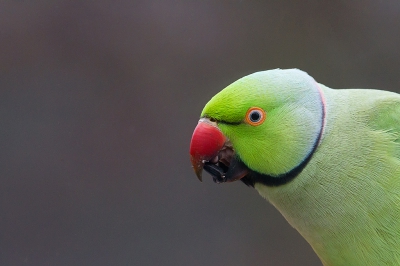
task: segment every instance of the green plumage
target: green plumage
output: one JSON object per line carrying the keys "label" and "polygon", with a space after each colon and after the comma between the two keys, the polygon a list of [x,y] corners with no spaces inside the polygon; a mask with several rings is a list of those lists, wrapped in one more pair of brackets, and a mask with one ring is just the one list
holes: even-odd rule
{"label": "green plumage", "polygon": [[[335,90],[317,83],[304,72],[297,70],[281,70],[277,69],[253,74],[236,81],[218,94],[205,106],[202,115],[216,120],[220,129],[231,141],[237,155],[250,169],[263,174],[279,177],[300,164],[313,149],[322,126],[322,137],[310,160],[300,174],[288,183],[277,186],[269,186],[259,183],[254,184],[258,192],[276,207],[293,227],[308,241],[325,265],[400,265],[400,95],[384,91],[355,89]],[[263,108],[268,116],[261,126],[252,126],[243,122],[247,110],[254,106]],[[322,91],[323,101],[318,92]]]}

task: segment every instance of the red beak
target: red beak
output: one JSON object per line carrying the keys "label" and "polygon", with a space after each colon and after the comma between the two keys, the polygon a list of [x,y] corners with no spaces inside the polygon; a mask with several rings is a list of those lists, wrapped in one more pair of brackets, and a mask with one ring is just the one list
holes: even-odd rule
{"label": "red beak", "polygon": [[209,161],[213,160],[224,145],[226,138],[217,126],[216,122],[211,122],[209,119],[201,118],[193,133],[190,145],[190,150],[191,162],[195,172],[199,180],[202,181],[202,172],[204,164]]}

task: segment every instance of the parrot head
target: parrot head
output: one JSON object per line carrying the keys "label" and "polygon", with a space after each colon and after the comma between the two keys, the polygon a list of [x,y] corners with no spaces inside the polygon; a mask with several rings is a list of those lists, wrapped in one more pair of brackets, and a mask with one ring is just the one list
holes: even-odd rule
{"label": "parrot head", "polygon": [[284,70],[277,69],[253,73],[236,81],[215,95],[206,105],[201,113],[201,117],[193,133],[190,145],[190,152],[191,162],[197,176],[201,181],[203,169],[207,171],[217,183],[241,180],[248,185],[254,185],[255,181],[270,185],[278,185],[289,181],[301,171],[310,159],[315,151],[322,136],[325,116],[325,101],[319,84],[305,72],[295,69]]}

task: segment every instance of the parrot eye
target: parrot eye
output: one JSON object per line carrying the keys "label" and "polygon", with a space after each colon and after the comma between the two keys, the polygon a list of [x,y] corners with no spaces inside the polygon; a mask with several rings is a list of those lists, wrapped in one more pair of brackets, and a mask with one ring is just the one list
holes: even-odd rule
{"label": "parrot eye", "polygon": [[253,126],[257,126],[261,124],[265,121],[266,115],[264,110],[258,107],[252,107],[247,111],[245,121],[249,124]]}

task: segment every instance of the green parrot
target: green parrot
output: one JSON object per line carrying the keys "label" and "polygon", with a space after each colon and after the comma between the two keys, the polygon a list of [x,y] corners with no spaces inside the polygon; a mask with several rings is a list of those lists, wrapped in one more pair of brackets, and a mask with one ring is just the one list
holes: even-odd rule
{"label": "green parrot", "polygon": [[331,89],[317,82],[305,72],[297,69],[277,69],[253,73],[236,81],[215,95],[204,107],[190,144],[191,163],[200,181],[203,168],[211,175],[216,183],[229,182],[239,180],[256,189],[259,194],[275,206],[290,224],[306,239],[325,266],[348,265],[400,265],[400,95],[392,92],[367,89]]}

